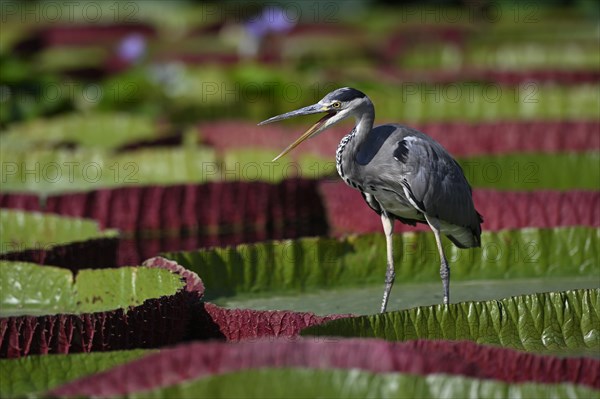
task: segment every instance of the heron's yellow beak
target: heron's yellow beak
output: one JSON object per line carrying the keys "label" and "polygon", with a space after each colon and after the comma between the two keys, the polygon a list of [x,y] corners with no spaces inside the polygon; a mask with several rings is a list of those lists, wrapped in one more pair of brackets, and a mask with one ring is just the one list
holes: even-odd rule
{"label": "heron's yellow beak", "polygon": [[307,139],[317,134],[321,131],[327,120],[334,116],[336,112],[331,112],[329,108],[321,104],[316,104],[270,118],[258,124],[262,125],[296,116],[327,112],[327,114],[318,121],[295,141],[291,144],[276,157],[272,160],[274,162],[291,151],[301,143]]}
{"label": "heron's yellow beak", "polygon": [[274,162],[288,153],[296,147],[301,143],[314,135],[319,132],[321,127],[325,124],[328,119],[335,115],[334,112],[326,115],[320,119],[310,128],[296,140],[285,149],[276,157],[271,161]]}

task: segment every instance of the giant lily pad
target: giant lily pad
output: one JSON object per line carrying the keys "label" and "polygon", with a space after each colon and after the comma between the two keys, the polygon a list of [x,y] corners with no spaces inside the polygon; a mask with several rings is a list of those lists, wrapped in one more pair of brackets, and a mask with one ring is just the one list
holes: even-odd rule
{"label": "giant lily pad", "polygon": [[[126,143],[138,140],[147,139],[156,136],[158,128],[152,120],[148,118],[121,113],[74,113],[48,118],[43,118],[14,125],[0,137],[0,142],[5,150],[30,150],[34,148],[52,147],[63,144],[75,144],[87,147],[94,147],[108,149],[116,148]],[[61,90],[67,91],[67,87],[57,86],[46,90],[55,90],[60,96]],[[90,84],[89,88],[99,90]],[[81,91],[86,87],[79,87]],[[79,88],[76,84],[75,89]]]}
{"label": "giant lily pad", "polygon": [[[213,299],[238,294],[267,293],[292,293],[327,288],[357,287],[369,284],[382,284],[386,265],[385,237],[381,234],[369,234],[338,239],[324,237],[240,245],[234,247],[206,249],[197,251],[167,253],[167,257],[202,276],[207,288],[206,296]],[[447,243],[445,250],[452,266],[452,281],[523,278],[581,277],[586,278],[597,275],[600,266],[597,261],[599,230],[578,226],[552,229],[538,229],[506,230],[495,232],[483,232],[481,249],[461,250]],[[396,233],[394,240],[397,283],[408,282],[439,282],[439,262],[433,233]]]}
{"label": "giant lily pad", "polygon": [[411,83],[402,86],[403,91],[392,85],[381,84],[368,92],[376,107],[378,115],[382,119],[408,122],[441,120],[480,121],[489,121],[503,119],[522,120],[545,119],[549,120],[570,119],[597,119],[597,110],[600,105],[600,92],[597,85],[556,86],[539,84],[515,86],[507,86],[490,83],[477,84],[463,83],[444,85]]}
{"label": "giant lily pad", "polygon": [[479,343],[499,345],[522,350],[541,352],[576,354],[584,353],[594,356],[600,355],[600,288],[594,289],[534,294],[483,302],[470,302],[422,307],[376,315],[337,320],[318,326],[306,328],[301,334],[306,335],[345,337],[373,337],[391,340],[432,339],[471,340]]}
{"label": "giant lily pad", "polygon": [[198,277],[174,264],[159,262],[150,262],[147,267],[126,267],[115,269],[91,270],[81,270],[75,279],[69,270],[19,262],[0,262],[0,285],[2,289],[0,323],[0,357],[16,357],[32,354],[82,352],[80,351],[127,349],[139,347],[155,347],[179,341],[190,333],[188,324],[192,318],[192,309],[197,309],[203,289]]}
{"label": "giant lily pad", "polygon": [[83,241],[95,238],[108,237],[114,237],[118,234],[116,230],[105,230],[101,231],[97,222],[93,220],[66,217],[52,214],[45,214],[34,212],[27,212],[16,210],[0,209],[0,227],[2,231],[2,246],[0,250],[0,254],[20,250],[40,248],[47,248],[76,241]]}
{"label": "giant lily pad", "polygon": [[[545,43],[539,40],[533,40],[514,42],[493,42],[487,39],[474,41],[464,51],[449,43],[437,43],[424,46],[414,47],[403,54],[402,64],[403,68],[426,69],[453,69],[464,64],[476,69],[508,70],[521,72],[525,70],[547,70],[559,69],[572,71],[577,70],[593,70],[600,60],[600,54],[592,42],[568,41]],[[569,57],[564,56],[569,53]]]}
{"label": "giant lily pad", "polygon": [[54,150],[43,149],[26,151],[13,151],[3,147],[0,152],[5,166],[3,188],[5,192],[28,191],[44,194],[88,190],[109,187],[136,185],[189,183],[204,182],[212,178],[206,173],[207,168],[215,168],[216,164],[213,151],[207,148],[198,147],[182,148],[154,148],[128,153],[113,154],[101,149],[82,148],[75,150],[58,149]]}
{"label": "giant lily pad", "polygon": [[88,313],[112,310],[140,305],[148,299],[155,298],[165,295],[173,295],[184,286],[179,276],[165,269],[138,267],[126,267],[99,270],[81,269],[75,278],[69,270],[49,266],[45,267],[30,263],[1,261],[0,265],[1,271],[0,284],[2,288],[0,317],[6,317],[16,315],[39,315]]}

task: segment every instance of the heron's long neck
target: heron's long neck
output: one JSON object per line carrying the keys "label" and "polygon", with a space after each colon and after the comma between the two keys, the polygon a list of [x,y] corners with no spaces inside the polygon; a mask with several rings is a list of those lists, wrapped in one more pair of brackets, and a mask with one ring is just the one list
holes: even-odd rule
{"label": "heron's long neck", "polygon": [[356,120],[355,133],[354,140],[356,144],[362,143],[367,137],[367,136],[371,131],[373,127],[375,114],[373,105],[370,102],[364,105],[365,110],[361,113],[356,116]]}
{"label": "heron's long neck", "polygon": [[336,164],[338,173],[343,179],[345,175],[344,166],[353,165],[352,159],[360,147],[361,143],[365,141],[368,135],[371,131],[373,127],[375,114],[373,104],[369,101],[355,114],[356,124],[354,128],[350,133],[343,137],[336,152]]}

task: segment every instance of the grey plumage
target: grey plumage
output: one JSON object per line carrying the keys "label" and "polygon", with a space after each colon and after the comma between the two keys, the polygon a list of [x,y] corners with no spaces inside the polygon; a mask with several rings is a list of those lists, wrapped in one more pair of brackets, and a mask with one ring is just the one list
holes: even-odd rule
{"label": "grey plumage", "polygon": [[392,234],[394,218],[406,224],[427,223],[434,233],[441,261],[440,273],[444,288],[444,303],[449,303],[449,279],[450,271],[441,242],[440,234],[445,234],[458,248],[480,247],[481,226],[482,218],[474,207],[471,189],[460,166],[440,144],[427,135],[416,130],[399,124],[389,124],[373,127],[375,114],[372,102],[365,94],[355,89],[342,88],[329,93],[317,104],[268,119],[263,124],[295,116],[323,112],[327,114],[276,158],[281,157],[303,141],[318,134],[340,120],[353,116],[356,120],[356,127],[340,141],[336,154],[336,164],[338,173],[347,184],[359,190],[369,206],[380,215],[386,236],[388,265],[381,311],[385,311],[389,294],[395,277],[393,262]]}
{"label": "grey plumage", "polygon": [[481,230],[480,226],[481,218],[475,210],[471,195],[471,189],[459,165],[444,149],[440,144],[419,131],[397,124],[377,126],[362,140],[356,139],[350,140],[341,153],[342,178],[362,187],[364,192],[372,195],[382,208],[397,219],[409,224],[426,223],[425,214],[439,219],[442,223],[442,230],[458,247],[465,248],[479,246]]}

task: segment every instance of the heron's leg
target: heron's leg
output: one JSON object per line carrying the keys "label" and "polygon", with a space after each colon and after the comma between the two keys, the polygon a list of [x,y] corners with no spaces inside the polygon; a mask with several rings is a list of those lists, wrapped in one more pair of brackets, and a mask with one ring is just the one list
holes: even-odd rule
{"label": "heron's leg", "polygon": [[442,280],[443,288],[443,303],[448,305],[449,301],[449,290],[450,270],[443,248],[441,239],[440,228],[439,220],[435,218],[426,216],[426,219],[434,234],[441,262],[440,271],[440,275]]}
{"label": "heron's leg", "polygon": [[385,313],[390,293],[395,277],[395,273],[393,259],[393,244],[392,239],[394,220],[385,212],[381,212],[381,218],[383,227],[386,238],[387,265],[385,281],[385,286],[381,308],[381,313]]}

